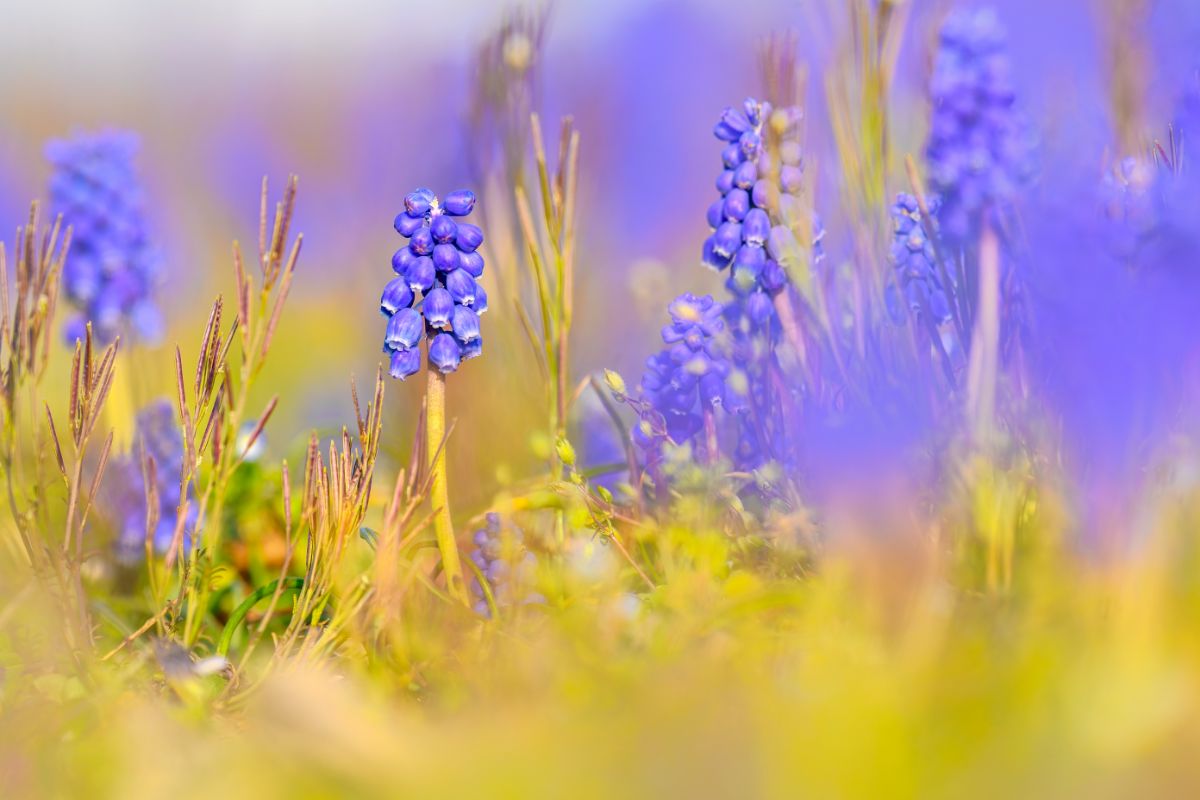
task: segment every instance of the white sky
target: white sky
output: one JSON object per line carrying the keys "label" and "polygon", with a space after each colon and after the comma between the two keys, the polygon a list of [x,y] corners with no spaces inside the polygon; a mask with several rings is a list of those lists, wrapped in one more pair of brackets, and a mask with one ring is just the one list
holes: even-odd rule
{"label": "white sky", "polygon": [[[10,68],[0,80],[42,76],[113,74],[181,60],[251,64],[260,59],[302,58],[306,61],[348,59],[388,46],[430,52],[478,40],[514,3],[495,0],[239,0],[16,0],[7,4],[0,30],[0,57]],[[555,4],[553,30],[559,44],[597,33],[598,28],[619,24],[624,14],[658,0],[560,0]],[[734,0],[673,0],[708,9],[735,24],[754,25],[760,7],[778,7],[787,3]]]}

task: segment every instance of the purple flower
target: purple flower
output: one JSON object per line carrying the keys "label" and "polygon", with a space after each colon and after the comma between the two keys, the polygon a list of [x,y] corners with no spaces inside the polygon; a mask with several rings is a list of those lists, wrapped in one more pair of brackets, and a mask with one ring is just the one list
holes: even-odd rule
{"label": "purple flower", "polygon": [[469,215],[473,209],[476,201],[474,193],[468,190],[460,190],[451,193],[445,197],[444,208],[446,214],[455,217],[460,217]]}
{"label": "purple flower", "polygon": [[[768,298],[753,300],[754,312],[748,318],[769,327],[774,311],[764,314],[770,298],[787,287],[787,272],[778,264],[791,256],[771,244],[771,239],[785,233],[794,247],[802,165],[797,125],[800,115],[796,109],[773,109],[771,105],[749,97],[740,108],[726,108],[714,129],[717,138],[729,143],[721,154],[724,169],[716,183],[721,196],[707,210],[707,220],[713,232],[703,244],[702,259],[705,264],[721,272],[733,265],[725,286],[737,298],[732,305],[750,301],[755,294],[766,292]],[[818,216],[812,215],[812,263],[818,263],[823,257],[821,242],[823,232]],[[780,132],[777,163],[763,142],[768,126]]]}
{"label": "purple flower", "polygon": [[420,312],[411,308],[403,308],[390,317],[387,326],[385,337],[385,346],[391,350],[397,350],[417,347],[424,332],[424,321]]}
{"label": "purple flower", "polygon": [[451,313],[451,324],[452,332],[456,340],[461,344],[469,343],[480,338],[480,323],[477,315],[469,306],[455,305]]}
{"label": "purple flower", "polygon": [[643,453],[645,463],[650,464],[660,457],[658,452],[668,437],[678,444],[687,443],[702,430],[705,417],[723,406],[726,395],[725,377],[732,371],[724,345],[725,324],[722,306],[710,296],[699,297],[685,292],[667,306],[672,321],[662,329],[663,349],[648,359],[640,384],[642,398],[647,407],[640,424],[635,429],[634,439]]}
{"label": "purple flower", "polygon": [[[474,548],[467,556],[482,574],[497,607],[545,603],[545,597],[528,589],[537,563],[535,555],[526,548],[521,530],[514,525],[503,525],[499,514],[489,513],[486,517],[486,527],[476,531],[473,537]],[[470,581],[474,609],[480,616],[491,617],[491,610],[482,585],[477,576]]]}
{"label": "purple flower", "polygon": [[954,12],[943,25],[929,89],[933,111],[925,152],[932,188],[941,196],[940,229],[947,240],[958,244],[975,238],[985,214],[1003,212],[1029,174],[1032,148],[1027,127],[1014,110],[1015,99],[1005,33],[992,9]]}
{"label": "purple flower", "polygon": [[72,344],[88,321],[92,322],[95,335],[102,344],[124,334],[153,344],[162,337],[164,322],[153,296],[161,278],[161,260],[150,242],[145,221],[143,191],[132,163],[139,147],[135,135],[116,131],[49,141],[45,152],[54,169],[49,188],[52,207],[74,231],[63,275],[64,295],[79,313],[69,321],[64,333]]}
{"label": "purple flower", "polygon": [[483,276],[484,260],[477,250],[484,240],[479,227],[457,219],[468,215],[475,206],[475,195],[466,189],[452,193],[441,200],[429,189],[417,189],[405,197],[405,210],[394,219],[395,230],[410,241],[393,256],[392,265],[399,277],[386,284],[379,306],[388,319],[383,348],[389,356],[389,374],[402,380],[420,369],[420,342],[427,339],[429,366],[443,373],[454,372],[462,361],[483,353],[479,317],[487,308],[487,295],[475,279]]}
{"label": "purple flower", "polygon": [[[902,320],[904,315],[897,302],[896,288],[902,293],[908,308],[913,314],[930,314],[937,325],[951,320],[950,296],[947,292],[936,265],[934,248],[922,219],[917,199],[912,195],[900,193],[890,211],[894,222],[893,237],[889,258],[894,270],[896,284],[888,293],[889,309],[895,319]],[[940,205],[938,197],[930,198],[928,208],[936,220]],[[955,290],[951,284],[951,293]]]}
{"label": "purple flower", "polygon": [[402,308],[408,308],[412,305],[414,298],[413,293],[404,278],[398,277],[389,282],[382,293],[380,304],[381,312],[386,316],[393,315]]}
{"label": "purple flower", "polygon": [[421,359],[420,351],[417,347],[397,349],[391,352],[389,360],[389,374],[394,378],[403,379],[419,371]]}
{"label": "purple flower", "polygon": [[[153,549],[160,554],[166,552],[173,540],[177,524],[177,511],[180,500],[180,476],[184,458],[183,439],[177,424],[173,404],[164,398],[151,403],[139,411],[136,418],[135,445],[132,453],[115,459],[113,465],[113,478],[109,483],[107,511],[117,531],[116,546],[117,557],[126,563],[140,560],[145,554],[148,516],[146,483],[143,468],[143,454],[148,458],[158,503],[155,529],[150,533]],[[195,524],[196,506],[192,503],[186,516],[181,547],[188,548]]]}
{"label": "purple flower", "polygon": [[443,373],[448,373],[456,371],[462,359],[462,352],[459,345],[451,334],[445,333],[439,333],[434,336],[429,345],[429,360],[431,365]]}
{"label": "purple flower", "polygon": [[441,286],[436,286],[425,295],[421,309],[426,325],[435,328],[441,329],[449,326],[450,316],[455,303],[449,292]]}

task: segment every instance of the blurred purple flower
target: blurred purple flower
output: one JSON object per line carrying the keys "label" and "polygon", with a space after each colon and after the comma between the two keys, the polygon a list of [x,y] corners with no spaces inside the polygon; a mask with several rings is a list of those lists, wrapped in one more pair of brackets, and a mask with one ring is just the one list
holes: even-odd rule
{"label": "blurred purple flower", "polygon": [[[536,604],[545,602],[544,596],[528,589],[537,565],[537,558],[526,548],[522,531],[516,525],[504,525],[498,513],[487,513],[485,528],[476,531],[473,536],[474,548],[468,556],[482,574],[497,606],[501,608],[515,604]],[[480,616],[491,617],[491,610],[479,579],[475,577],[471,581],[473,608]]]}
{"label": "blurred purple flower", "polygon": [[929,136],[925,152],[932,186],[942,199],[940,224],[944,237],[959,244],[974,240],[985,214],[1003,212],[1030,173],[1031,151],[1029,131],[1014,109],[1015,98],[1005,33],[993,10],[958,11],[943,23],[929,89],[933,109]]}
{"label": "blurred purple flower", "polygon": [[66,297],[78,310],[78,314],[67,322],[65,333],[70,342],[80,337],[86,323],[91,322],[98,341],[107,343],[122,334],[150,343],[158,342],[163,333],[163,319],[153,295],[161,276],[160,256],[151,245],[145,220],[143,192],[132,163],[139,145],[134,134],[114,131],[91,135],[78,135],[71,139],[49,141],[45,154],[55,168],[50,184],[51,207],[72,229],[72,240],[62,278]]}
{"label": "blurred purple flower", "polygon": [[[117,530],[116,549],[118,558],[125,562],[135,562],[145,555],[148,516],[146,483],[143,471],[143,456],[153,461],[153,470],[150,474],[158,498],[157,521],[151,535],[153,549],[159,553],[165,552],[173,540],[177,523],[177,510],[180,500],[180,478],[184,455],[182,435],[176,422],[174,407],[167,399],[160,399],[144,407],[137,413],[134,452],[114,461],[110,513]],[[181,546],[188,549],[196,520],[196,507],[193,502],[188,509]]]}

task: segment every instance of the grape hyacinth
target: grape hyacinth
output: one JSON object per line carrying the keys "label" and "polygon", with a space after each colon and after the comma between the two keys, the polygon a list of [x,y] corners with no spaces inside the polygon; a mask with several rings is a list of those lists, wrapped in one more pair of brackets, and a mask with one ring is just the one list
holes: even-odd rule
{"label": "grape hyacinth", "polygon": [[468,190],[455,191],[440,200],[431,190],[422,188],[405,196],[405,210],[395,217],[394,227],[409,243],[394,253],[392,264],[397,276],[384,287],[380,302],[381,313],[388,318],[383,349],[390,359],[389,371],[393,378],[404,379],[420,370],[420,341],[427,338],[429,365],[443,374],[455,371],[462,361],[482,354],[482,341],[479,318],[487,309],[487,295],[477,281],[484,271],[484,261],[478,249],[484,239],[481,229],[460,219],[473,211],[476,196]]}
{"label": "grape hyacinth", "polygon": [[[889,259],[895,271],[897,285],[913,314],[929,313],[935,323],[941,324],[951,320],[951,310],[949,297],[936,266],[934,247],[923,222],[917,198],[901,192],[890,210],[894,222],[893,237]],[[899,299],[889,292],[888,300],[894,317],[904,319],[903,311],[896,306]],[[932,217],[937,218],[940,200],[934,196],[928,200],[927,208]]]}
{"label": "grape hyacinth", "polygon": [[[703,244],[702,261],[718,271],[731,270],[726,285],[751,320],[760,325],[772,317],[771,299],[788,285],[788,276],[781,263],[795,242],[793,227],[800,214],[799,192],[803,175],[802,155],[798,135],[799,109],[792,107],[773,110],[771,104],[748,97],[741,109],[727,108],[713,130],[716,137],[727,144],[722,152],[723,170],[715,183],[721,195],[708,209],[707,220],[713,231]],[[820,219],[812,217],[814,263],[822,258]],[[770,135],[779,137],[778,166],[766,143]]]}
{"label": "grape hyacinth", "polygon": [[[132,454],[116,462],[116,487],[112,506],[117,527],[117,556],[124,562],[135,561],[144,555],[147,523],[146,490],[141,452],[153,459],[154,471],[152,475],[158,501],[157,522],[151,538],[155,552],[163,553],[169,548],[175,533],[180,492],[180,477],[184,456],[182,436],[176,422],[173,404],[165,399],[159,399],[137,413],[135,440],[141,444]],[[190,546],[190,534],[195,523],[196,507],[191,503],[181,546],[185,549]]]}
{"label": "grape hyacinth", "polygon": [[161,275],[161,262],[149,239],[144,214],[144,196],[132,162],[139,146],[135,136],[125,132],[107,132],[93,135],[79,135],[69,140],[51,140],[45,152],[55,171],[50,183],[51,206],[72,229],[72,240],[63,273],[63,286],[66,297],[79,311],[66,323],[65,334],[69,344],[83,337],[87,322],[92,322],[94,335],[101,344],[110,342],[120,335],[131,336],[148,343],[156,343],[163,334],[163,318],[153,296]]}
{"label": "grape hyacinth", "polygon": [[[511,606],[515,603],[526,604],[545,603],[545,597],[527,589],[536,568],[537,558],[525,546],[522,531],[514,525],[504,526],[498,513],[487,513],[486,527],[475,532],[473,539],[475,547],[468,556],[483,575],[497,607]],[[480,616],[491,617],[491,610],[482,586],[477,577],[471,581],[472,607]]]}
{"label": "grape hyacinth", "polygon": [[1030,155],[1029,131],[1014,110],[1015,97],[1004,32],[993,10],[959,11],[948,18],[942,28],[930,86],[933,107],[930,133],[925,151],[932,187],[943,199],[939,220],[941,232],[949,241],[960,244],[975,239],[986,214],[1004,210],[1028,175]]}
{"label": "grape hyacinth", "polygon": [[634,441],[651,462],[663,442],[663,434],[678,444],[686,443],[703,430],[706,417],[722,406],[732,411],[742,406],[740,396],[730,388],[738,382],[727,380],[733,371],[725,351],[723,307],[710,296],[697,297],[685,292],[667,307],[672,321],[661,330],[666,347],[648,359],[640,384],[643,398],[656,415],[661,415],[662,424],[644,417],[634,429]]}

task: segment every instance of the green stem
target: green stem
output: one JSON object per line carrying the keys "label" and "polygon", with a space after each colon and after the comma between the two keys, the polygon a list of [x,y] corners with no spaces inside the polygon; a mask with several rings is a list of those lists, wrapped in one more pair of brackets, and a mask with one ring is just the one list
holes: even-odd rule
{"label": "green stem", "polygon": [[435,534],[440,552],[449,595],[465,605],[467,600],[458,548],[449,507],[445,445],[445,376],[437,370],[430,368],[428,374],[426,401],[426,449],[431,477],[430,498],[435,511],[434,520]]}
{"label": "green stem", "polygon": [[[222,656],[227,655],[233,636],[253,607],[262,600],[274,594],[280,584],[280,578],[258,588],[241,603],[234,611],[223,629],[217,647],[217,653]],[[298,591],[303,588],[304,579],[300,577],[290,577],[282,579],[285,590]]]}
{"label": "green stem", "polygon": [[481,569],[472,561],[468,560],[466,563],[469,568],[474,574],[481,589],[490,612],[490,618],[493,620],[499,620],[499,609],[490,584]]}

